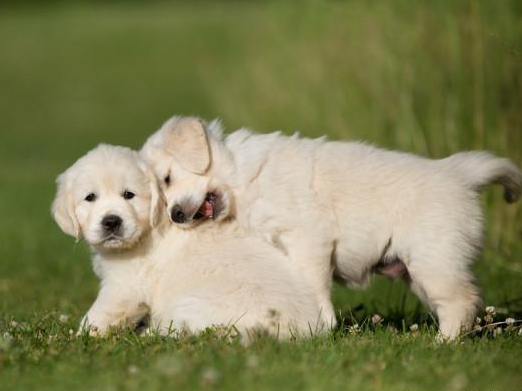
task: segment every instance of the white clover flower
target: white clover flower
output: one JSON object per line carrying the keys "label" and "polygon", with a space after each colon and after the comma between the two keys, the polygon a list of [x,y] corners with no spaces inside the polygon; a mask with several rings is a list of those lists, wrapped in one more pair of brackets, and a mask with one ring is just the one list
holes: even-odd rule
{"label": "white clover flower", "polygon": [[71,329],[68,330],[69,335],[73,335],[74,331]]}
{"label": "white clover flower", "polygon": [[480,325],[482,321],[483,320],[479,317],[476,317],[475,322],[476,325]]}
{"label": "white clover flower", "polygon": [[360,328],[360,327],[357,323],[353,325],[348,327],[349,334],[350,333],[357,333],[361,331]]}
{"label": "white clover flower", "polygon": [[497,315],[496,314],[496,308],[493,306],[487,306],[485,309],[486,314],[493,316]]}
{"label": "white clover flower", "polygon": [[213,385],[219,381],[220,375],[218,371],[216,369],[212,368],[206,368],[202,373],[201,377],[203,382],[207,384]]}
{"label": "white clover flower", "polygon": [[12,328],[16,328],[18,327],[18,323],[14,320],[13,319],[10,323],[10,325]]}
{"label": "white clover flower", "polygon": [[9,333],[4,333],[2,338],[0,338],[0,351],[6,351],[11,347],[13,338]]}
{"label": "white clover flower", "polygon": [[177,357],[170,355],[166,354],[161,356],[160,356],[158,360],[156,361],[155,366],[159,372],[163,375],[170,377],[176,376],[183,371],[183,365]]}
{"label": "white clover flower", "polygon": [[374,325],[379,324],[382,322],[383,318],[378,314],[374,314],[371,318],[371,320]]}
{"label": "white clover flower", "polygon": [[4,332],[2,336],[4,340],[9,341],[10,341],[14,338],[13,337],[9,332]]}
{"label": "white clover flower", "polygon": [[64,314],[60,314],[59,316],[59,320],[61,323],[65,323],[69,320],[69,316]]}
{"label": "white clover flower", "polygon": [[460,373],[455,376],[451,379],[449,383],[450,389],[454,389],[461,390],[466,389],[467,384],[468,385],[469,381],[467,377],[464,373]]}
{"label": "white clover flower", "polygon": [[135,365],[129,365],[127,369],[129,374],[134,375],[138,373],[139,372],[139,368]]}
{"label": "white clover flower", "polygon": [[259,360],[257,356],[255,355],[249,355],[246,359],[246,366],[250,368],[254,368],[258,367],[259,363]]}
{"label": "white clover flower", "polygon": [[513,324],[516,322],[514,318],[507,318],[505,321],[506,325],[509,326],[515,325]]}
{"label": "white clover flower", "polygon": [[416,324],[412,324],[410,327],[410,331],[413,332],[417,332],[419,328],[418,324],[414,323]]}
{"label": "white clover flower", "polygon": [[482,326],[481,326],[477,324],[475,326],[474,324],[473,330],[478,332],[479,331],[483,330],[482,329]]}
{"label": "white clover flower", "polygon": [[392,326],[388,326],[388,330],[393,334],[398,334],[399,332],[399,331],[396,327]]}
{"label": "white clover flower", "polygon": [[486,324],[489,324],[493,322],[493,316],[489,314],[488,314],[484,316],[484,320]]}

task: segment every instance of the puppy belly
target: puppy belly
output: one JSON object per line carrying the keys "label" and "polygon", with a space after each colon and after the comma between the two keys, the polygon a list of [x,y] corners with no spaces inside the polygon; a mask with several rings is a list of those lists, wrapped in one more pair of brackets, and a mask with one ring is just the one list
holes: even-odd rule
{"label": "puppy belly", "polygon": [[404,263],[399,259],[395,259],[390,262],[384,263],[378,263],[373,269],[374,273],[382,275],[391,279],[398,279],[407,276],[408,271]]}

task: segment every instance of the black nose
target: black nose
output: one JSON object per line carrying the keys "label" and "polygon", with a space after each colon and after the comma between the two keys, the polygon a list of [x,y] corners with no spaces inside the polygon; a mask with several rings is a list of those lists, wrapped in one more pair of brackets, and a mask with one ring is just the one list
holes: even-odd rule
{"label": "black nose", "polygon": [[103,218],[101,223],[104,229],[109,232],[114,232],[118,229],[119,229],[122,223],[122,220],[119,216],[115,215],[108,215]]}
{"label": "black nose", "polygon": [[178,223],[183,223],[186,221],[186,217],[180,205],[175,205],[171,210],[171,218],[173,222]]}

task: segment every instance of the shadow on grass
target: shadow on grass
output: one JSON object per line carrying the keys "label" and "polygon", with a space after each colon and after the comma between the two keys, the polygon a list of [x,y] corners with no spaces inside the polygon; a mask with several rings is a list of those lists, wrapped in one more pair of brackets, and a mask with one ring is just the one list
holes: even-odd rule
{"label": "shadow on grass", "polygon": [[[398,332],[406,333],[411,330],[419,328],[436,332],[438,329],[438,323],[434,314],[428,311],[420,302],[412,309],[407,309],[405,304],[407,295],[404,294],[399,306],[395,307],[389,307],[384,316],[372,310],[376,308],[383,308],[381,303],[373,301],[368,305],[360,303],[351,308],[340,311],[337,320],[336,334],[344,335],[353,331],[355,327],[361,330],[372,330],[378,327]],[[509,318],[515,320],[517,330],[522,326],[522,297],[518,297],[498,303],[494,310],[494,314],[490,321],[486,321],[486,317],[487,313],[483,310],[478,312],[477,317],[481,321],[474,324],[478,327],[465,335],[481,338],[485,336],[493,337],[495,329],[499,329],[503,330],[513,328],[506,322]]]}

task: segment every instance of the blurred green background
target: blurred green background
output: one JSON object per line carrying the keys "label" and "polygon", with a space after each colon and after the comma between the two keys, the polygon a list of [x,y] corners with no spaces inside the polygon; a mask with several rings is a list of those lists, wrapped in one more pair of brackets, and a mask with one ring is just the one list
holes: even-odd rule
{"label": "blurred green background", "polygon": [[[522,1],[511,1],[304,1],[94,2],[9,2],[0,4],[0,308],[2,316],[21,318],[53,310],[79,317],[94,299],[98,282],[91,271],[87,247],[62,234],[49,216],[57,175],[99,142],[119,144],[136,148],[172,114],[196,115],[209,119],[220,117],[229,131],[244,125],[263,132],[281,129],[289,134],[298,129],[306,136],[328,135],[332,139],[363,139],[381,146],[438,158],[464,149],[489,149],[522,165]],[[517,312],[522,304],[522,214],[520,205],[505,206],[499,189],[489,189],[483,199],[488,223],[485,251],[475,268],[487,302]],[[370,314],[417,316],[418,303],[400,283],[392,284],[378,278],[366,293],[336,288],[336,307],[341,311],[351,309]]]}

